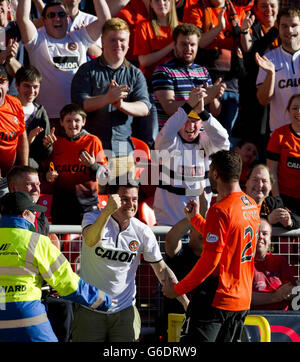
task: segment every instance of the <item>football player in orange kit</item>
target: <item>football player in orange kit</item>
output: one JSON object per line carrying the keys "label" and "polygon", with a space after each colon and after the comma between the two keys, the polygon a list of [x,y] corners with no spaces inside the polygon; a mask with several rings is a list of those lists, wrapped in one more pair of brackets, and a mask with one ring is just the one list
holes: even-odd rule
{"label": "football player in orange kit", "polygon": [[193,290],[208,278],[215,279],[215,289],[200,293],[194,292],[189,305],[182,331],[182,341],[190,343],[205,342],[227,342],[239,339],[238,333],[250,307],[252,288],[252,282],[254,270],[254,256],[260,219],[258,209],[254,200],[240,190],[239,181],[242,165],[241,157],[233,151],[221,150],[211,156],[211,162],[209,174],[210,181],[213,191],[218,193],[217,202],[208,210],[206,220],[199,214],[199,205],[193,200],[185,207],[185,213],[192,226],[196,228],[204,237],[203,251],[199,260],[189,274],[176,285],[170,279],[163,288],[164,295],[168,297],[173,298]]}

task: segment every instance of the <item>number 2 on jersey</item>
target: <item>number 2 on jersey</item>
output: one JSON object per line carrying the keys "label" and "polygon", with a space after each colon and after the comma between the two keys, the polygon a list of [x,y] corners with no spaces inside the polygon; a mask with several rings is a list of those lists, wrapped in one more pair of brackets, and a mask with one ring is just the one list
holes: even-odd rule
{"label": "number 2 on jersey", "polygon": [[251,261],[254,255],[254,250],[251,255],[246,255],[247,251],[252,248],[252,244],[254,233],[253,229],[249,224],[244,230],[244,238],[245,240],[249,233],[250,237],[250,240],[245,246],[242,252],[241,259],[241,263],[247,262]]}

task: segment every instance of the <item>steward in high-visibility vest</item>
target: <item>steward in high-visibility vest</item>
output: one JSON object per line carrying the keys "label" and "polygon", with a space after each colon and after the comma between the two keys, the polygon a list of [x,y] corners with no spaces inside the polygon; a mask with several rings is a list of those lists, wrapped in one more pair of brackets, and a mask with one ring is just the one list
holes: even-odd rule
{"label": "steward in high-visibility vest", "polygon": [[48,320],[44,304],[41,301],[41,288],[43,280],[56,289],[63,298],[99,310],[106,311],[110,306],[113,300],[107,294],[85,282],[73,271],[68,261],[60,251],[52,243],[49,238],[36,232],[32,223],[35,217],[34,211],[45,212],[45,207],[34,203],[29,194],[22,192],[7,193],[1,200],[0,233],[0,342],[24,342],[29,341],[56,342],[57,339]]}

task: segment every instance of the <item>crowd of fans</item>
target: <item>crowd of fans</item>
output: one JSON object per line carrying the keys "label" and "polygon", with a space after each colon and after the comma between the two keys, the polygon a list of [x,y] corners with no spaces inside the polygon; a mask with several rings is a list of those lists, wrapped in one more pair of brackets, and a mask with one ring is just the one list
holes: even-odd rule
{"label": "crowd of fans", "polygon": [[[167,162],[154,156],[144,168],[148,181],[155,167],[159,169],[157,183],[143,183],[139,200],[147,202],[154,211],[157,225],[174,226],[177,231],[169,234],[166,254],[171,261],[181,248],[177,244],[189,228],[182,212],[190,199],[197,199],[203,217],[214,198],[208,179],[209,155],[221,149],[232,149],[241,155],[243,166],[240,185],[261,207],[261,216],[267,219],[270,224],[261,224],[269,231],[269,225],[279,225],[287,229],[300,228],[300,51],[300,2],[279,0],[104,0],[84,1],[0,0],[0,24],[3,30],[0,37],[0,197],[8,191],[7,183],[15,166],[29,166],[39,174],[39,192],[53,196],[51,214],[52,224],[81,224],[84,213],[98,209],[98,193],[105,194],[105,183],[127,174],[137,176],[132,137],[142,140],[151,151],[168,151]],[[267,252],[259,258],[260,270],[256,271],[255,292],[269,289],[260,287],[265,267],[260,266]],[[292,279],[289,275],[282,280],[278,277],[269,287],[272,292]],[[272,304],[271,299],[261,301],[255,293],[254,306]],[[276,306],[287,299],[277,294]],[[197,258],[202,250],[198,246],[193,255]],[[191,240],[200,236],[192,232]]]}

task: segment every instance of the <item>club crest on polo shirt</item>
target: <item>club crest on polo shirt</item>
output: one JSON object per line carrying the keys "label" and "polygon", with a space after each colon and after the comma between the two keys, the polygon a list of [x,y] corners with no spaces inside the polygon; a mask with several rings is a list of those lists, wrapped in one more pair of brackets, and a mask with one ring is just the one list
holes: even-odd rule
{"label": "club crest on polo shirt", "polygon": [[73,51],[77,50],[78,47],[76,43],[75,42],[71,42],[67,44],[69,45],[67,46],[69,50]]}
{"label": "club crest on polo shirt", "polygon": [[136,240],[134,240],[130,242],[128,246],[130,251],[134,252],[138,250],[139,246],[139,242]]}
{"label": "club crest on polo shirt", "polygon": [[218,236],[214,234],[210,233],[208,233],[206,237],[206,241],[210,243],[214,243],[218,241]]}

